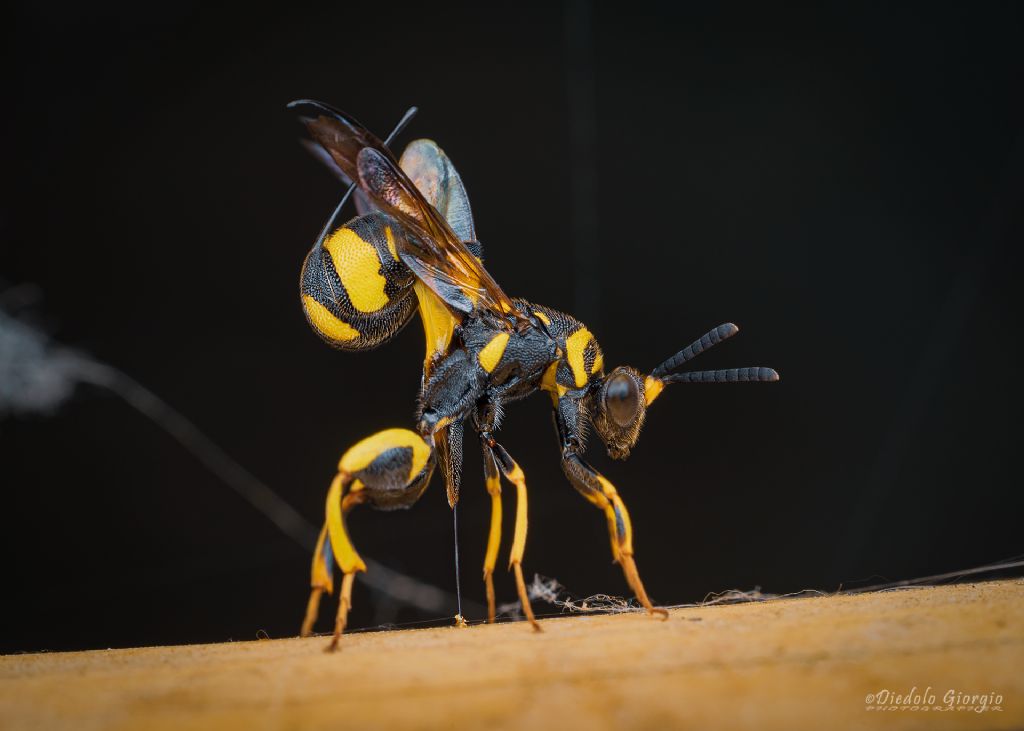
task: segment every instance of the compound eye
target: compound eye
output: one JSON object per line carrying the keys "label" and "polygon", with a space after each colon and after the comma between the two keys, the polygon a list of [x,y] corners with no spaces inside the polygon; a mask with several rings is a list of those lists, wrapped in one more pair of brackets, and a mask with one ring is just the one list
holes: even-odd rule
{"label": "compound eye", "polygon": [[636,419],[640,404],[640,395],[638,385],[635,380],[624,374],[620,374],[610,377],[605,390],[605,408],[615,423],[622,427],[627,427]]}

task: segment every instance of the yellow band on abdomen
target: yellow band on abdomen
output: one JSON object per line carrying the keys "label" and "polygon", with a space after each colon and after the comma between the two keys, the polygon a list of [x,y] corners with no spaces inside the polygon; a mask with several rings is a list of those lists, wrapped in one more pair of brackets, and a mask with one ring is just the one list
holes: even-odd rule
{"label": "yellow band on abdomen", "polygon": [[354,231],[346,227],[341,227],[324,242],[323,246],[330,254],[336,271],[353,306],[358,310],[365,313],[375,312],[385,306],[390,300],[385,292],[386,279],[381,273],[382,264],[377,249]]}
{"label": "yellow band on abdomen", "polygon": [[313,327],[325,337],[331,340],[341,342],[351,341],[360,337],[360,332],[349,324],[341,320],[311,296],[303,294],[302,300],[305,311]]}

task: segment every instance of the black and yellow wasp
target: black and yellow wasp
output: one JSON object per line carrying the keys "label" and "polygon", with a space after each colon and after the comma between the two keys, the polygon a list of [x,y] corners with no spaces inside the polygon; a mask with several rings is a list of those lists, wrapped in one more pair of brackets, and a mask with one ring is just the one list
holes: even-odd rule
{"label": "black and yellow wasp", "polygon": [[432,140],[412,141],[397,161],[386,145],[351,117],[323,103],[305,100],[288,105],[299,112],[318,155],[342,177],[356,184],[359,216],[332,231],[330,221],[306,258],[301,273],[301,301],[308,322],[322,339],[339,350],[366,351],[389,341],[418,312],[424,328],[426,349],[415,429],[387,429],[363,440],[344,453],[327,496],[325,524],[312,563],[312,590],[302,634],[310,635],[323,591],[333,593],[333,562],[342,568],[341,593],[332,649],[345,627],[355,572],[367,570],[348,536],[345,517],[352,508],[363,503],[381,509],[409,508],[423,493],[438,463],[445,478],[449,503],[454,508],[459,496],[465,424],[476,430],[483,452],[486,488],[491,498],[491,526],[484,564],[489,621],[496,615],[493,579],[502,529],[501,474],[515,487],[517,500],[510,565],[526,617],[537,629],[521,569],[527,533],[527,483],[522,469],[495,439],[506,405],[541,390],[551,399],[564,473],[572,485],[606,516],[613,557],[642,605],[652,614],[666,614],[649,600],[634,561],[633,531],[627,509],[614,485],[582,459],[589,424],[593,425],[612,458],[625,459],[637,441],[649,407],[668,383],[778,381],[775,370],[761,367],[679,373],[675,370],[708,348],[737,333],[736,325],[721,324],[647,374],[624,365],[606,372],[603,353],[591,331],[573,317],[550,308],[507,296],[485,269],[466,190],[451,161]]}

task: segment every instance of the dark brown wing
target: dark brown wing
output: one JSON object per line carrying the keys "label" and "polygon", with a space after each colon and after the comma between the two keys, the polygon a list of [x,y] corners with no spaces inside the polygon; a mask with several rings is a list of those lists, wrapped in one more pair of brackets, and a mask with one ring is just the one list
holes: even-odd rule
{"label": "dark brown wing", "polygon": [[346,176],[357,181],[374,205],[397,219],[406,232],[401,257],[420,279],[453,309],[465,313],[484,309],[504,319],[508,314],[518,320],[522,318],[510,299],[452,230],[447,221],[424,198],[383,143],[353,118],[322,103],[304,100],[288,106],[315,114],[303,119],[313,139],[324,148]]}
{"label": "dark brown wing", "polygon": [[[303,146],[314,158],[320,162],[346,187],[353,183],[337,165],[329,153],[317,143],[308,139],[299,140]],[[377,210],[369,200],[364,192],[357,187],[354,191],[352,196],[358,216],[366,215]]]}

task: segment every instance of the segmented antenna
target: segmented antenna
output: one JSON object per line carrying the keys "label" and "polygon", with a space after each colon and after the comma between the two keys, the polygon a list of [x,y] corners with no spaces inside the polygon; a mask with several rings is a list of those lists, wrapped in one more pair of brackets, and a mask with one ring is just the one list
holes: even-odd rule
{"label": "segmented antenna", "polygon": [[661,376],[661,380],[667,383],[722,383],[745,382],[773,382],[779,380],[779,375],[774,369],[766,367],[746,367],[744,368],[737,368],[688,372]]}
{"label": "segmented antenna", "polygon": [[706,350],[731,337],[739,331],[739,327],[732,323],[724,323],[708,332],[679,352],[665,361],[651,372],[653,376],[667,381],[680,379],[663,378],[666,374],[699,355]]}

